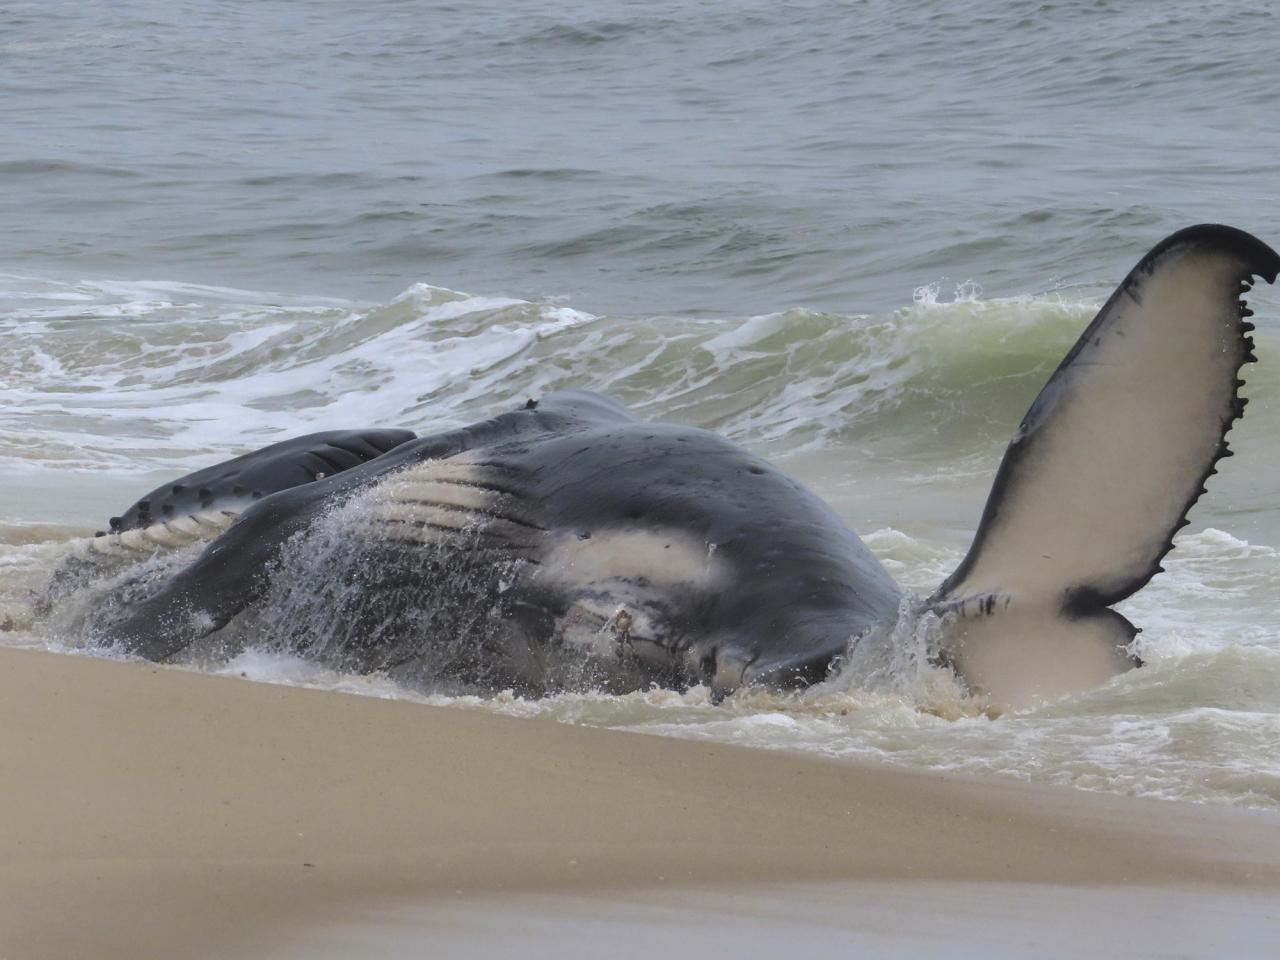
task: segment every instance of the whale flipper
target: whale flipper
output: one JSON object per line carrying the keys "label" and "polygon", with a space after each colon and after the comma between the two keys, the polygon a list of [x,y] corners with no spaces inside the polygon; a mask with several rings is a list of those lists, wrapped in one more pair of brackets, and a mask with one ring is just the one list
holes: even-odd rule
{"label": "whale flipper", "polygon": [[121,516],[112,518],[110,530],[116,534],[143,528],[175,518],[194,515],[204,511],[230,509],[237,512],[262,497],[342,472],[375,458],[416,437],[411,431],[392,429],[362,429],[321,432],[289,439],[192,473],[155,489],[130,506]]}
{"label": "whale flipper", "polygon": [[1154,576],[1219,459],[1230,454],[1224,438],[1247,402],[1238,396],[1240,366],[1254,360],[1248,310],[1241,298],[1256,274],[1273,283],[1280,268],[1280,255],[1251,235],[1230,227],[1203,224],[1174,233],[1145,256],[1114,292],[1034,401],[1006,451],[969,553],[930,601],[956,619],[941,653],[974,688],[1010,705],[1089,687],[1133,665],[1126,648],[1137,630],[1108,607],[1136,592]]}
{"label": "whale flipper", "polygon": [[109,532],[75,542],[62,564],[52,574],[44,606],[83,583],[133,566],[151,557],[219,537],[248,507],[267,496],[348,471],[416,438],[410,430],[364,429],[321,432],[286,440],[183,476],[151,491],[118,516],[109,518]]}

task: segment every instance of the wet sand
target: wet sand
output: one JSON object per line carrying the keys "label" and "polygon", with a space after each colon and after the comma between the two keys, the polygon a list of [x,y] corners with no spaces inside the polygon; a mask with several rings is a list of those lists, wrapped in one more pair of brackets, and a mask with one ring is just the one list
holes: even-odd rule
{"label": "wet sand", "polygon": [[261,955],[269,960],[402,960],[430,955],[459,960],[597,960],[600,956],[632,958],[726,956],[741,960],[774,960],[779,957],[865,957],[881,960],[1043,960],[1188,958],[1274,960],[1280,924],[1280,903],[1274,895],[1230,889],[880,880],[816,884],[794,883],[712,889],[638,889],[583,895],[507,895],[433,900],[420,905],[373,911],[359,921],[301,926]]}
{"label": "wet sand", "polygon": [[[420,917],[413,936],[420,952],[439,915],[501,916],[513,899],[563,911],[560,929],[573,929],[576,904],[678,901],[685,912],[720,917],[714,898],[758,896],[766,884],[779,903],[804,891],[904,891],[882,909],[906,923],[923,894],[998,925],[998,910],[980,905],[1017,900],[1003,890],[1073,889],[1082,897],[1191,898],[1180,902],[1243,903],[1256,923],[1276,922],[1263,906],[1280,900],[1280,816],[917,773],[718,745],[695,743],[220,678],[142,665],[3,648],[0,661],[0,958],[337,956],[287,952],[305,930],[351,929],[400,914]],[[1136,911],[1138,923],[1162,924],[1160,911]],[[859,912],[852,911],[842,929],[857,932]]]}

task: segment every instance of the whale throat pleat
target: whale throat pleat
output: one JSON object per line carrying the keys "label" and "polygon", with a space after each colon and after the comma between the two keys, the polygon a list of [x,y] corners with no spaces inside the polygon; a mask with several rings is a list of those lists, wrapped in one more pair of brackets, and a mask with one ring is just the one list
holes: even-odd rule
{"label": "whale throat pleat", "polygon": [[511,486],[511,478],[491,467],[472,463],[465,456],[449,459],[424,461],[396,473],[363,492],[343,508],[342,526],[376,540],[460,545],[469,540],[479,546],[525,551],[531,548],[541,527],[517,509],[519,501]]}

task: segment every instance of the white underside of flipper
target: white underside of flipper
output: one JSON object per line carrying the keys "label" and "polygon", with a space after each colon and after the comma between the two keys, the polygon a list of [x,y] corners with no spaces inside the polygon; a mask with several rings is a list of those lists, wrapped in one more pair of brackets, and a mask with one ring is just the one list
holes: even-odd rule
{"label": "white underside of flipper", "polygon": [[1123,618],[1105,609],[1143,586],[1154,575],[1218,459],[1228,453],[1223,439],[1244,406],[1237,396],[1239,367],[1253,359],[1241,296],[1256,273],[1274,281],[1280,259],[1260,241],[1229,227],[1194,227],[1174,235],[1150,252],[1121,284],[1035,400],[1006,452],[975,539],[965,560],[932,600],[951,619],[943,654],[973,687],[996,701],[1014,705],[1087,688],[1132,664],[1125,651],[1134,631]]}
{"label": "white underside of flipper", "polygon": [[136,560],[152,555],[157,552],[184,548],[194,543],[216,539],[235,522],[241,511],[234,508],[204,510],[119,533],[109,533],[90,538],[86,537],[72,542],[68,554],[80,559]]}

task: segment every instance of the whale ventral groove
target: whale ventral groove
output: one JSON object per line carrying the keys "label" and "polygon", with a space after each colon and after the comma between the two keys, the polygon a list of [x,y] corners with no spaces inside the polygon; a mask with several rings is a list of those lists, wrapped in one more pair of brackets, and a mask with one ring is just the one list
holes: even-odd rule
{"label": "whale ventral groove", "polygon": [[1131,645],[1137,628],[1110,607],[1150,581],[1222,458],[1231,455],[1225,437],[1245,408],[1240,370],[1254,359],[1246,294],[1257,276],[1275,282],[1280,256],[1262,241],[1236,228],[1206,223],[1179,231],[1154,246],[1125,277],[1036,396],[1004,454],[971,546],[957,568],[927,600],[911,600],[852,530],[822,500],[768,461],[710,430],[644,420],[611,399],[579,389],[511,399],[503,413],[464,428],[420,437],[406,430],[339,431],[296,437],[157,487],[111,523],[116,537],[154,530],[118,550],[109,536],[99,551],[123,558],[164,548],[163,523],[194,531],[202,512],[221,511],[239,518],[145,589],[135,585],[100,638],[138,655],[161,661],[210,638],[238,636],[281,645],[339,668],[388,671],[428,685],[445,681],[484,691],[509,688],[532,695],[577,687],[621,691],[706,684],[717,698],[743,686],[804,687],[825,679],[865,637],[893,630],[903,615],[931,619],[929,655],[996,706],[1019,706],[1085,689],[1138,664]]}

